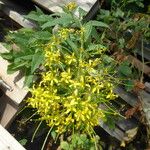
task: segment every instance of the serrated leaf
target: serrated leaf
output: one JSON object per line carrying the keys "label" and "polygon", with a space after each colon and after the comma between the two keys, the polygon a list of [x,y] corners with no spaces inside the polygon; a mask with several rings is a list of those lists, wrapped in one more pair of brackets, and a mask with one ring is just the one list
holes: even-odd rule
{"label": "serrated leaf", "polygon": [[43,12],[39,7],[35,6],[36,8],[36,12],[40,15],[41,14],[45,14]]}
{"label": "serrated leaf", "polygon": [[51,36],[51,33],[47,31],[40,31],[36,32],[33,36],[37,39],[44,40],[49,40]]}
{"label": "serrated leaf", "polygon": [[10,66],[14,64],[9,64],[11,65],[8,65],[7,70],[7,74],[12,74],[16,72],[16,70],[14,70],[11,68],[12,67]]}
{"label": "serrated leaf", "polygon": [[49,21],[53,19],[51,16],[47,15],[40,15],[40,16],[36,14],[28,14],[28,15],[24,17],[27,19],[28,19],[39,22],[44,22]]}
{"label": "serrated leaf", "polygon": [[94,28],[96,27],[92,27],[92,33],[91,34],[92,38],[93,38],[97,40],[98,43],[100,39],[100,36],[96,29]]}
{"label": "serrated leaf", "polygon": [[14,61],[14,63],[16,63],[20,61],[27,60],[31,60],[33,56],[34,55],[24,55],[26,56],[17,57]]}
{"label": "serrated leaf", "polygon": [[3,59],[10,60],[13,58],[12,53],[13,52],[8,52],[10,53],[0,53],[0,55]]}
{"label": "serrated leaf", "polygon": [[93,26],[100,27],[109,28],[109,25],[103,22],[99,21],[90,21],[92,25]]}
{"label": "serrated leaf", "polygon": [[88,24],[87,22],[84,26],[85,30],[84,36],[84,40],[85,42],[88,41],[89,37],[90,38],[92,31],[92,23],[90,21]]}
{"label": "serrated leaf", "polygon": [[54,26],[58,24],[63,25],[67,25],[72,22],[72,18],[68,15],[65,16],[60,18],[58,18],[52,21],[50,21],[42,25],[42,29],[43,29]]}
{"label": "serrated leaf", "polygon": [[29,62],[24,61],[26,62],[21,62],[9,64],[7,69],[7,73],[10,74],[11,74],[19,70],[21,70],[19,69],[23,67]]}
{"label": "serrated leaf", "polygon": [[25,86],[30,87],[33,81],[33,77],[35,76],[31,75],[25,75],[24,87]]}
{"label": "serrated leaf", "polygon": [[77,52],[78,48],[76,44],[73,44],[75,43],[70,40],[70,39],[67,39],[67,42],[72,49],[76,55],[77,57],[78,55],[78,50]]}
{"label": "serrated leaf", "polygon": [[40,52],[36,53],[35,53],[32,58],[31,67],[31,73],[35,73],[33,72],[38,68],[41,63],[42,65],[43,60],[44,62],[44,57],[42,53]]}

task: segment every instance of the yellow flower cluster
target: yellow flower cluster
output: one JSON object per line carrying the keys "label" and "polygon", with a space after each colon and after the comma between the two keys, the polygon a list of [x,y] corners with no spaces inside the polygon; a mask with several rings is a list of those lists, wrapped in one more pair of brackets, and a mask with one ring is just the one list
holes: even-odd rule
{"label": "yellow flower cluster", "polygon": [[[106,117],[102,109],[99,108],[99,104],[104,103],[108,101],[116,98],[116,96],[113,92],[113,84],[106,77],[108,74],[107,68],[100,68],[99,66],[102,62],[101,58],[96,58],[84,57],[85,51],[82,46],[78,48],[79,52],[79,56],[72,50],[62,51],[64,44],[66,46],[65,40],[72,34],[76,34],[73,29],[61,28],[58,33],[53,36],[50,41],[45,48],[45,67],[48,71],[42,73],[42,79],[39,85],[34,86],[31,91],[32,97],[28,99],[28,104],[37,110],[37,113],[42,117],[39,119],[46,121],[47,125],[55,128],[59,135],[65,132],[79,131],[88,133],[93,132],[93,127],[99,124],[98,120]],[[74,9],[75,5],[71,3],[66,7],[70,10]],[[79,40],[83,35],[85,30],[81,28]],[[102,47],[102,51],[104,51],[106,47]],[[98,49],[95,50],[98,51]]]}
{"label": "yellow flower cluster", "polygon": [[62,40],[66,40],[68,38],[69,34],[74,32],[76,30],[73,29],[63,28],[58,31],[59,35],[59,36]]}

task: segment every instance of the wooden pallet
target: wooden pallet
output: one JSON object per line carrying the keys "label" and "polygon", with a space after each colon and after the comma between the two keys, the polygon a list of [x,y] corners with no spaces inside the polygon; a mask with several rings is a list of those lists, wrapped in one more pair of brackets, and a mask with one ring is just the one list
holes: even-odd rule
{"label": "wooden pallet", "polygon": [[[62,6],[68,3],[69,2],[74,2],[74,0],[68,0],[70,1],[64,0],[43,0],[45,1],[41,0],[31,0],[34,2],[45,9],[51,12],[62,12],[61,6]],[[81,8],[87,12],[89,12],[93,5],[95,4],[97,0],[89,0],[91,1],[87,0],[76,0],[77,5],[81,7]]]}
{"label": "wooden pallet", "polygon": [[[1,57],[0,58],[0,67],[1,65],[0,71],[0,76],[3,82],[10,87],[11,87],[12,91],[7,88],[8,87],[1,86],[1,88],[5,94],[4,93],[2,97],[0,97],[1,105],[0,104],[1,120],[0,119],[1,124],[5,127],[8,127],[12,119],[16,113],[19,108],[19,106],[23,100],[26,96],[28,92],[28,90],[24,88],[23,87],[23,82],[24,78],[20,76],[19,71],[9,75],[7,73],[7,67],[9,63]],[[7,51],[5,47],[1,44],[0,45],[0,53],[5,52]],[[22,78],[19,81],[15,82],[14,82],[16,78]]]}
{"label": "wooden pallet", "polygon": [[[139,122],[134,116],[132,119],[123,119],[117,122],[116,123],[116,128],[114,129],[110,129],[104,122],[100,121],[100,126],[112,136],[119,140],[119,141],[128,142],[134,138],[138,130],[138,126]],[[11,92],[7,91],[5,96],[3,96],[3,103],[7,98],[7,103],[8,107],[7,106],[3,107],[8,110],[9,110],[6,114],[5,110],[4,116],[8,116],[6,115],[10,113],[10,111],[13,112],[11,116],[6,120],[10,120],[7,122],[3,121],[3,126],[7,126],[9,121],[12,120],[13,116],[17,111],[22,100],[24,99],[27,92],[25,89],[22,89],[22,84],[23,78],[20,82],[22,83],[17,83],[17,87],[13,82],[8,81],[5,77],[6,73],[6,69],[5,67],[4,81],[9,84],[15,89],[14,92],[16,91],[16,95],[19,89],[22,93],[18,100],[14,100],[13,97],[9,99],[9,97]],[[5,7],[3,7],[2,11],[6,14],[12,19],[20,25],[24,27],[28,27],[32,28],[36,26],[34,24],[28,20],[25,21],[23,15],[26,14],[24,10],[24,14],[18,6],[9,7],[13,5],[11,1],[1,0],[5,3]],[[123,102],[124,102],[132,107],[133,107],[137,104],[139,97],[138,97],[132,93],[128,92],[122,87],[119,87],[114,90],[116,94],[118,94],[120,98],[122,98]],[[55,8],[56,4],[54,5],[50,5],[52,1],[44,0],[46,1],[38,0],[31,0],[37,4],[50,12],[56,12],[61,11],[60,8],[56,7]],[[97,11],[99,7],[98,5],[98,1],[93,1],[93,5],[95,2],[95,4],[92,8],[92,5],[85,10],[89,11],[91,8],[91,13],[88,13],[86,17],[88,21],[89,20],[96,14],[96,9]],[[135,67],[140,70],[143,69],[143,64],[140,60],[133,56],[129,56],[128,59]],[[140,96],[142,101],[144,102],[143,105],[143,110],[145,109],[145,105],[148,106],[147,104],[149,100],[150,95],[147,91],[143,91]],[[150,51],[148,47],[147,46],[144,50],[144,56],[148,61],[150,55],[148,55]],[[150,68],[148,65],[144,65],[144,69],[143,72],[149,76],[150,72],[149,73]],[[10,80],[13,81],[15,77],[19,73],[17,73],[12,76],[14,77],[10,77]],[[146,115],[147,113],[149,117],[149,110],[148,112],[146,108],[145,113]],[[12,9],[14,7],[18,9],[12,10]],[[142,55],[139,50],[138,54]],[[133,136],[130,136],[132,132]],[[10,110],[8,109],[9,106]],[[7,12],[12,12],[10,13]],[[10,14],[15,14],[13,15]]]}
{"label": "wooden pallet", "polygon": [[0,125],[0,149],[3,150],[25,150],[25,148],[24,148],[17,142],[13,136],[9,134],[9,132]]}
{"label": "wooden pallet", "polygon": [[19,5],[15,4],[12,2],[8,0],[0,0],[1,4],[2,2],[3,4],[1,7],[1,11],[3,12],[14,21],[20,26],[28,28],[34,28],[36,25],[32,22],[24,18],[25,17],[23,16],[28,14],[28,11],[23,10]]}

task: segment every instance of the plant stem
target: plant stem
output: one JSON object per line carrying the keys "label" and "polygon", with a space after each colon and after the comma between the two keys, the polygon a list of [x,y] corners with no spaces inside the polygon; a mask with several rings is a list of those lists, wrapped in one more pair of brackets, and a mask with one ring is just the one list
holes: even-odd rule
{"label": "plant stem", "polygon": [[31,141],[32,143],[33,141],[35,136],[38,130],[42,123],[42,120],[38,125],[34,133],[33,134]]}
{"label": "plant stem", "polygon": [[53,125],[48,132],[45,139],[43,144],[41,150],[44,150],[45,145],[49,135],[51,132],[54,126],[55,125]]}
{"label": "plant stem", "polygon": [[141,75],[140,82],[143,82],[143,78],[144,70],[144,58],[143,45],[143,37],[141,41],[141,46],[142,58],[142,71]]}

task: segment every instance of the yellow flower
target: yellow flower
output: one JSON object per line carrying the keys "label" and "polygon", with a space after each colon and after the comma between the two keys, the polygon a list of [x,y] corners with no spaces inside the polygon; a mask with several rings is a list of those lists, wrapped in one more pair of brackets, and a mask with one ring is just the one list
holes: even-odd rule
{"label": "yellow flower", "polygon": [[58,33],[58,34],[61,39],[62,40],[66,40],[68,38],[69,34],[74,32],[74,29],[63,28],[59,30]]}
{"label": "yellow flower", "polygon": [[70,11],[72,11],[77,8],[77,4],[74,2],[69,2],[65,7]]}
{"label": "yellow flower", "polygon": [[73,52],[72,55],[67,54],[69,55],[65,55],[65,63],[69,65],[76,63],[77,61],[75,56]]}
{"label": "yellow flower", "polygon": [[71,75],[70,68],[68,68],[67,72],[65,71],[61,73],[61,82],[69,83],[71,79],[72,76]]}

